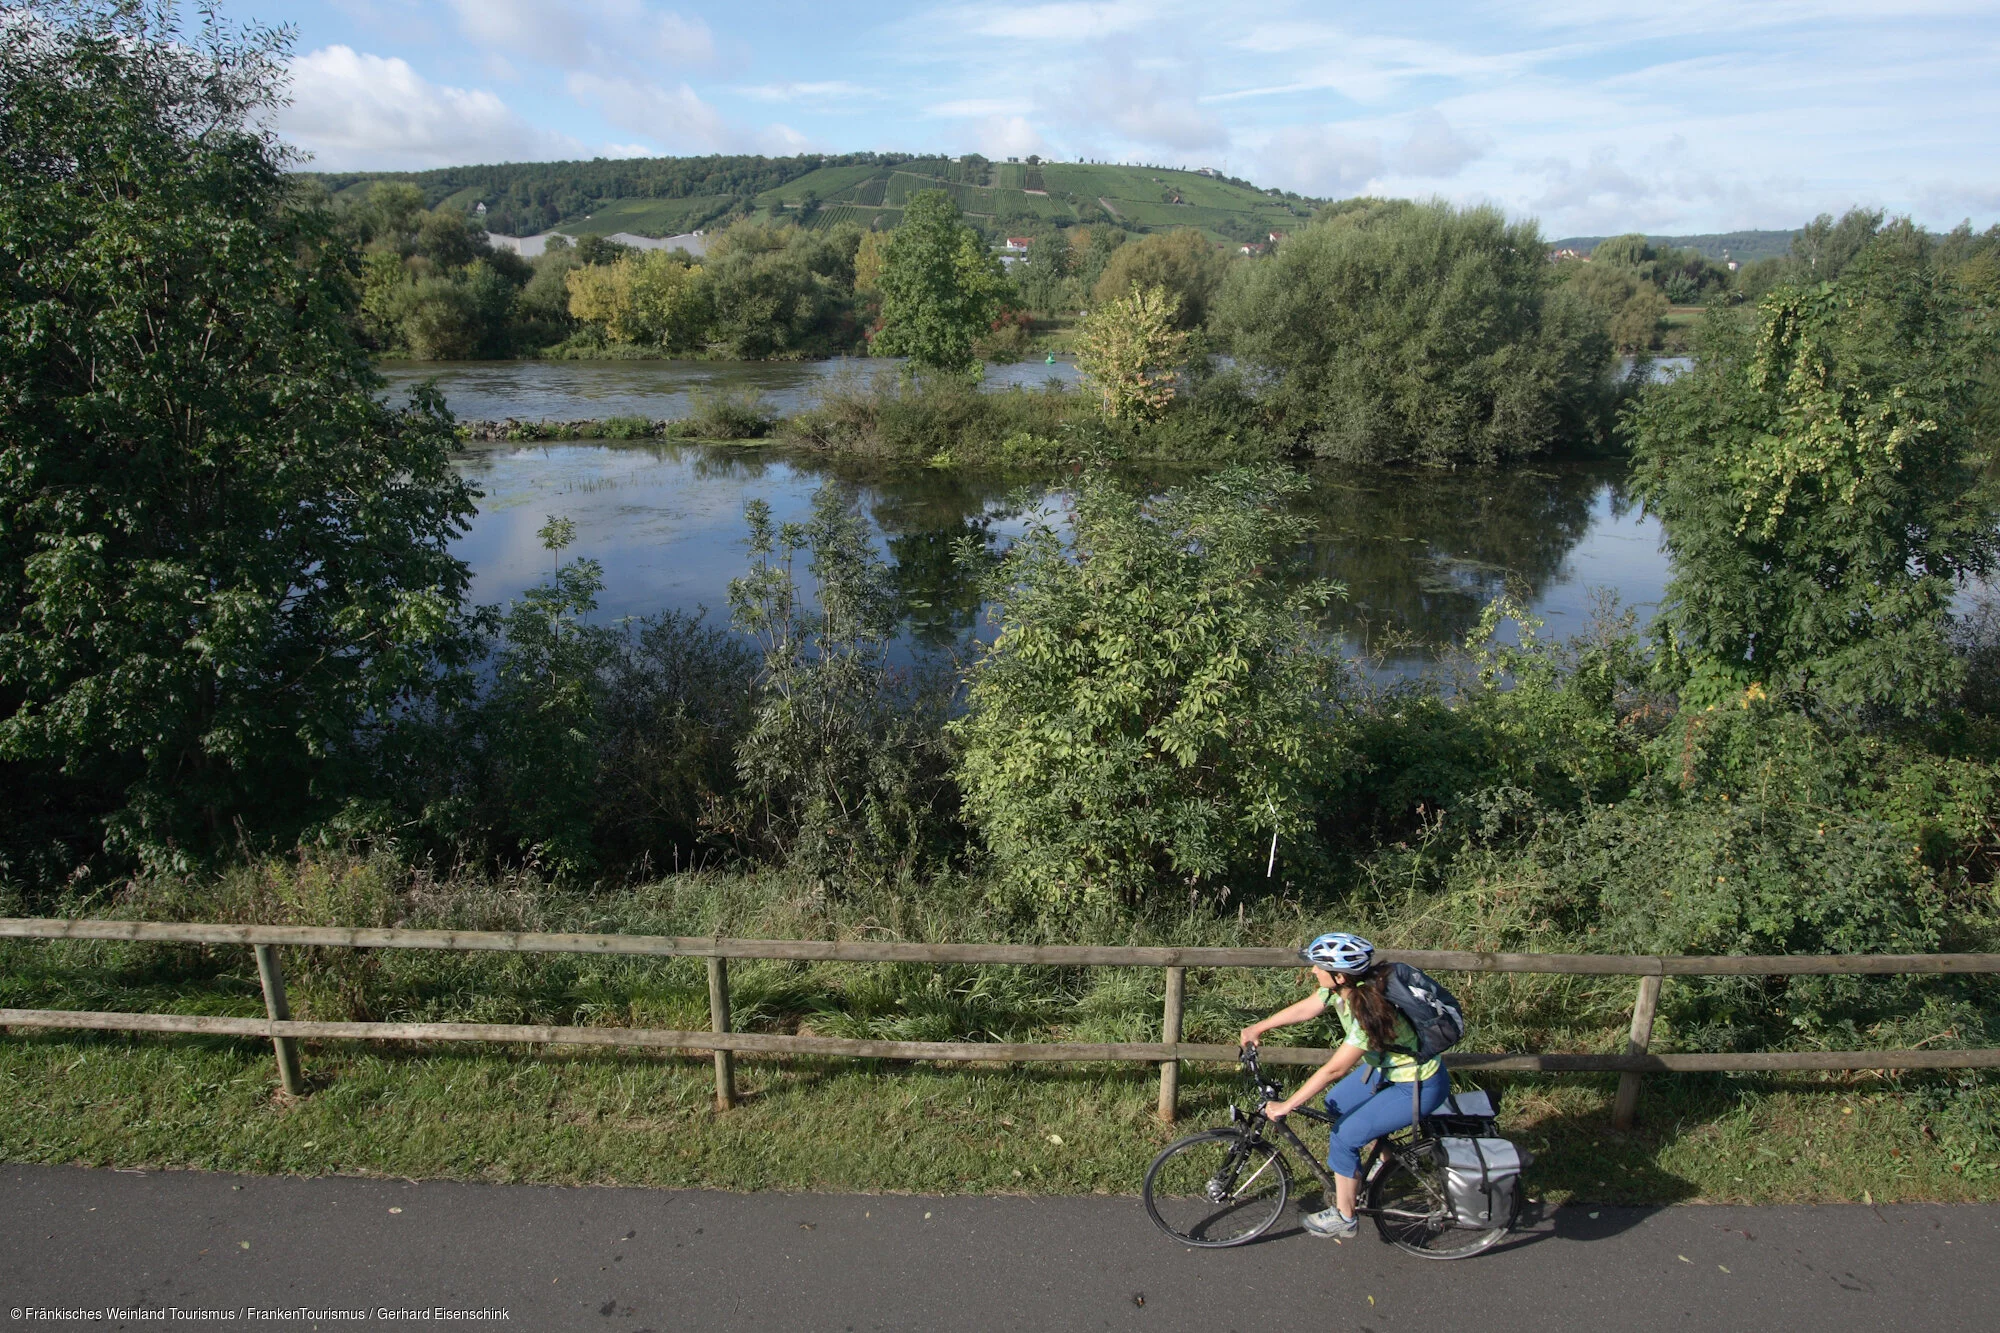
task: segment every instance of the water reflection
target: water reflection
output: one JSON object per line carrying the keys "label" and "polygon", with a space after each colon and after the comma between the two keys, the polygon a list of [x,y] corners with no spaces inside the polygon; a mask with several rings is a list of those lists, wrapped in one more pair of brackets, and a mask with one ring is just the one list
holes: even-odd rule
{"label": "water reflection", "polygon": [[[623,361],[389,362],[379,365],[391,401],[401,402],[415,385],[434,380],[452,411],[465,420],[575,420],[630,416],[669,420],[689,415],[693,390],[757,393],[774,412],[791,413],[805,407],[823,385],[848,376],[869,383],[876,375],[897,373],[902,362],[883,358],[838,358],[819,362]],[[1014,387],[1040,389],[1050,380],[1072,386],[1079,378],[1073,362],[1037,360],[985,367],[985,388],[995,391]]]}
{"label": "water reflection", "polygon": [[[1552,471],[1463,472],[1436,474],[1329,472],[1317,475],[1304,505],[1317,527],[1308,558],[1316,575],[1347,584],[1350,596],[1334,608],[1333,623],[1364,643],[1383,633],[1434,645],[1461,638],[1488,602],[1505,592],[1527,602],[1539,601],[1560,583],[1573,553],[1599,523],[1625,514],[1616,469],[1575,467]],[[1657,589],[1627,587],[1622,594],[1644,592],[1656,599]]]}
{"label": "water reflection", "polygon": [[[476,599],[502,603],[548,576],[549,558],[534,535],[548,514],[565,514],[577,523],[576,553],[604,563],[603,616],[638,616],[669,608],[726,614],[728,582],[745,568],[743,507],[763,498],[780,522],[808,517],[812,492],[829,479],[848,485],[878,534],[910,611],[909,646],[946,647],[980,626],[977,578],[952,558],[963,541],[994,550],[1022,529],[1022,478],[675,442],[482,446],[464,453],[458,463],[486,495],[459,552],[472,564]],[[1314,573],[1347,584],[1350,598],[1331,612],[1331,626],[1355,648],[1382,649],[1391,668],[1416,664],[1422,645],[1461,639],[1492,595],[1514,590],[1562,634],[1582,629],[1597,587],[1613,590],[1628,606],[1656,604],[1667,572],[1656,525],[1623,501],[1616,466],[1591,465],[1522,472],[1423,474],[1328,468],[1315,471],[1303,505],[1316,526],[1306,556]],[[1146,484],[1172,484],[1173,473],[1147,475]]]}

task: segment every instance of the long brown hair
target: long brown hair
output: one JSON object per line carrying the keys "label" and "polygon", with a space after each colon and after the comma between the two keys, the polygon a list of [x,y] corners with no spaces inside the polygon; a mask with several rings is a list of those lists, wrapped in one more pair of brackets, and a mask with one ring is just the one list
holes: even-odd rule
{"label": "long brown hair", "polygon": [[1364,977],[1353,978],[1349,991],[1349,1004],[1357,1021],[1369,1038],[1372,1049],[1387,1052],[1406,1045],[1398,1029],[1399,1014],[1387,996],[1388,971],[1383,967],[1376,967]]}

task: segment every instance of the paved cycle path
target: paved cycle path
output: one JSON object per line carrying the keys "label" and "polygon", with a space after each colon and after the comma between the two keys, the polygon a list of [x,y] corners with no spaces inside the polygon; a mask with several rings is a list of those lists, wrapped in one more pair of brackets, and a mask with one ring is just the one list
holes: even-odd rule
{"label": "paved cycle path", "polygon": [[[309,1179],[0,1165],[0,1328],[234,1328],[463,1327],[658,1333],[674,1330],[1273,1330],[1286,1326],[1349,1330],[1676,1329],[1954,1330],[2000,1328],[2000,1206],[1561,1208],[1485,1256],[1437,1264],[1401,1254],[1371,1236],[1341,1246],[1304,1235],[1292,1220],[1255,1244],[1224,1252],[1188,1251],[1156,1232],[1134,1198],[942,1198],[554,1188],[346,1178]],[[183,1315],[146,1319],[120,1307],[177,1308]],[[85,1312],[82,1318],[30,1317],[34,1309]]]}

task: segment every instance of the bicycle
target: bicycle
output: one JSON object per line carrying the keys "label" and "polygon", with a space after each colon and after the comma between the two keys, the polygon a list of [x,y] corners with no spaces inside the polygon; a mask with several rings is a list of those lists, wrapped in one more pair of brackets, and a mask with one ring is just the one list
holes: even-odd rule
{"label": "bicycle", "polygon": [[[1162,1149],[1147,1169],[1142,1194],[1147,1213],[1164,1232],[1190,1246],[1218,1248],[1244,1244],[1262,1235],[1282,1216],[1291,1191],[1291,1172],[1280,1145],[1265,1136],[1271,1127],[1304,1160],[1331,1203],[1336,1182],[1322,1160],[1292,1131],[1291,1118],[1300,1116],[1331,1126],[1332,1117],[1302,1105],[1274,1122],[1263,1113],[1265,1105],[1282,1097],[1282,1088],[1261,1076],[1255,1047],[1245,1047],[1238,1056],[1258,1097],[1255,1111],[1230,1105],[1231,1124],[1184,1137]],[[1372,1216],[1383,1239],[1407,1252],[1427,1259],[1460,1260],[1489,1249],[1512,1227],[1519,1202],[1497,1225],[1472,1227],[1460,1221],[1450,1199],[1439,1130],[1453,1128],[1446,1117],[1423,1116],[1413,1125],[1375,1142],[1362,1165],[1356,1214]]]}

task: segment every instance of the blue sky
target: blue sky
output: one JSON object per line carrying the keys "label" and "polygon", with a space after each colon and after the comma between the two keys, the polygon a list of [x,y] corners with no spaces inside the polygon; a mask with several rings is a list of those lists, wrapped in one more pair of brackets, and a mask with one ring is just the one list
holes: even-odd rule
{"label": "blue sky", "polygon": [[1437,3],[1261,3],[1253,6],[1100,0],[1018,4],[656,3],[649,0],[349,0],[280,3],[228,0],[227,16],[296,25],[293,100],[279,127],[323,169],[395,168],[601,155],[887,151],[1028,155],[1205,166],[1316,195],[1442,196],[1538,217],[1549,235],[1635,230],[1668,233],[1785,226],[1860,202],[1937,226],[2000,222],[2000,4],[1992,0],[1691,0],[1634,8],[1591,0]]}

